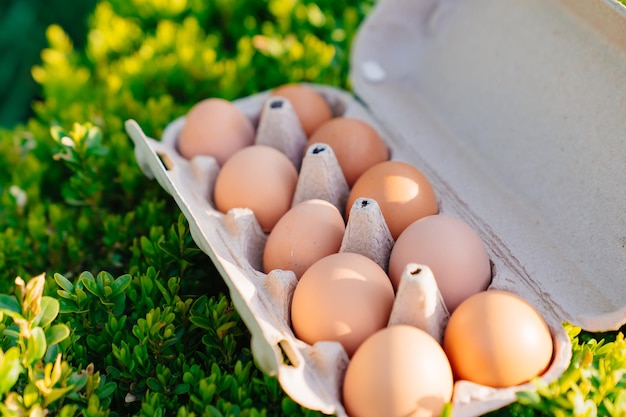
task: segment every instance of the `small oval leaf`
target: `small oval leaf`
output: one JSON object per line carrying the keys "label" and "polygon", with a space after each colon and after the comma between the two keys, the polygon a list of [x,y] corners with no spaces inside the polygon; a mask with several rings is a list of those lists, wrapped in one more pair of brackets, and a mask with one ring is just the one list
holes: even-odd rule
{"label": "small oval leaf", "polygon": [[0,349],[0,396],[9,391],[17,381],[20,375],[22,369],[19,364],[20,352],[16,346],[10,348],[3,354]]}
{"label": "small oval leaf", "polygon": [[72,293],[74,289],[74,285],[66,278],[62,275],[58,273],[54,273],[54,279],[58,286],[62,288],[69,293]]}
{"label": "small oval leaf", "polygon": [[35,327],[31,332],[30,336],[27,340],[27,348],[25,353],[26,365],[29,366],[33,364],[42,358],[47,350],[46,337],[43,329],[39,327]]}
{"label": "small oval leaf", "polygon": [[44,328],[50,325],[54,320],[57,316],[60,310],[60,304],[58,300],[54,298],[46,296],[43,296],[41,300],[41,308],[39,313],[33,321],[33,324]]}
{"label": "small oval leaf", "polygon": [[116,279],[111,283],[111,288],[113,292],[111,296],[115,296],[123,292],[131,283],[131,276],[128,274],[126,274],[121,276]]}
{"label": "small oval leaf", "polygon": [[47,329],[45,333],[47,345],[49,346],[57,344],[66,339],[70,335],[70,331],[67,325],[63,324],[56,324]]}

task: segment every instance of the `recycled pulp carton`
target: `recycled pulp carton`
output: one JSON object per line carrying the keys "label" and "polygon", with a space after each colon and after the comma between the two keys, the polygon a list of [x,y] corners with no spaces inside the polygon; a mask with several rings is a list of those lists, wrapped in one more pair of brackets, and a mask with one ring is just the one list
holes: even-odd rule
{"label": "recycled pulp carton", "polygon": [[[492,288],[506,289],[524,297],[540,311],[551,329],[555,346],[553,362],[542,378],[548,382],[560,376],[570,361],[571,344],[561,325],[564,320],[590,331],[615,330],[626,322],[626,55],[626,9],[615,0],[380,0],[363,24],[353,46],[351,77],[358,98],[334,87],[311,85],[328,100],[335,114],[360,118],[372,124],[387,142],[393,159],[411,162],[429,178],[438,195],[441,212],[460,217],[476,230],[484,241],[492,263]],[[243,208],[220,214],[211,202],[212,188],[220,168],[211,157],[182,158],[176,151],[176,138],[186,120],[183,116],[167,126],[160,141],[145,136],[136,121],[128,121],[126,127],[136,146],[136,157],[146,175],[153,177],[171,194],[188,220],[194,241],[211,258],[228,285],[233,302],[250,331],[252,353],[261,370],[278,378],[285,392],[301,405],[330,414],[346,415],[341,403],[340,388],[348,357],[337,342],[321,342],[311,346],[297,339],[289,325],[289,303],[297,281],[290,271],[261,272],[262,252],[266,237],[250,210]],[[347,196],[330,149],[312,156],[309,151],[303,160],[296,198],[322,197],[340,206]],[[287,151],[303,135],[289,110],[261,121],[268,93],[257,94],[234,102],[258,126],[259,140]],[[384,266],[393,241],[372,238],[385,236],[380,214],[372,203],[350,223],[341,249],[366,253]],[[459,380],[453,397],[455,417],[480,415],[514,401],[517,390],[533,388],[528,384],[499,390]],[[437,334],[446,322],[440,323],[430,330]],[[393,306],[406,313],[408,305]]]}

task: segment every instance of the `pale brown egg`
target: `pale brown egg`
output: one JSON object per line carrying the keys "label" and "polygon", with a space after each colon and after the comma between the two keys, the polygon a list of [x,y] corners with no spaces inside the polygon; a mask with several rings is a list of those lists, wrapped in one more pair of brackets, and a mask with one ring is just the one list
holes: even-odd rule
{"label": "pale brown egg", "polygon": [[253,145],[242,149],[229,158],[218,173],[214,190],[214,201],[217,209],[224,213],[234,208],[248,208],[252,210],[263,231],[269,232],[283,215],[290,209],[297,182],[298,174],[293,164],[283,153],[269,146]]}
{"label": "pale brown egg", "polygon": [[550,364],[553,353],[553,344],[550,331],[542,316],[524,299],[510,292],[491,290],[476,294],[464,301],[451,316],[444,335],[444,349],[450,361],[456,379],[465,380],[492,387],[499,388],[513,386],[524,383],[544,372]]}
{"label": "pale brown egg", "polygon": [[319,127],[310,138],[307,147],[314,143],[326,143],[332,148],[349,186],[352,187],[358,178],[368,169],[377,163],[389,160],[389,150],[377,131],[368,123],[360,119],[345,117],[338,117],[330,120]]}
{"label": "pale brown egg", "polygon": [[340,248],[345,230],[345,225],[342,215],[336,207],[327,201],[319,199],[310,199],[295,206],[282,216],[270,233],[264,249],[263,263],[266,274],[273,269],[292,270],[298,279],[316,261],[328,255],[338,252]]}
{"label": "pale brown egg", "polygon": [[378,204],[393,238],[397,239],[401,232],[410,224],[416,220],[426,216],[438,213],[438,202],[434,191],[430,183],[423,173],[409,163],[398,161],[385,161],[372,166],[362,174],[351,189],[346,206],[347,216],[355,200],[360,197],[373,198]]}
{"label": "pale brown egg", "polygon": [[181,131],[177,144],[177,149],[182,156],[189,159],[197,155],[206,155],[213,156],[220,166],[233,154],[242,148],[253,144],[255,135],[254,125],[232,102],[219,98],[210,98],[199,102],[192,107],[185,117],[185,123]]}
{"label": "pale brown egg", "polygon": [[355,253],[343,252],[327,256],[314,263],[301,277],[294,292],[291,309],[291,316],[293,328],[297,337],[311,345],[319,341],[335,341],[340,342],[350,357],[360,344],[373,333],[385,327],[388,321],[394,299],[393,289],[387,276],[380,266],[367,257]]}
{"label": "pale brown egg", "polygon": [[391,252],[389,262],[389,276],[396,290],[403,271],[407,264],[416,263],[429,266],[440,290],[447,308],[451,313],[464,300],[474,294],[487,289],[491,279],[491,271],[489,258],[482,240],[474,230],[462,220],[447,215],[439,214],[425,217],[416,221],[407,227],[397,239]]}
{"label": "pale brown egg", "polygon": [[270,92],[271,95],[284,97],[289,101],[297,115],[304,132],[309,138],[318,127],[333,117],[332,110],[324,98],[312,88],[304,84],[291,83],[280,86]]}
{"label": "pale brown egg", "polygon": [[377,332],[362,343],[353,356],[347,368],[342,388],[343,396],[343,403],[349,417],[416,417],[439,416],[446,403],[450,402],[453,390],[453,378],[450,365],[442,348],[429,334],[415,327],[404,325],[393,325]]}

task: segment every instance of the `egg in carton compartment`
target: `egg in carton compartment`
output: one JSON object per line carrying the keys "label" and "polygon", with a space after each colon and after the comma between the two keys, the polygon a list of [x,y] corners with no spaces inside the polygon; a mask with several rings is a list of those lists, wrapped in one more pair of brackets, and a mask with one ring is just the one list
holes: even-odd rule
{"label": "egg in carton compartment", "polygon": [[[176,141],[185,122],[184,115],[168,125],[160,141],[146,137],[136,121],[127,121],[126,128],[135,143],[136,157],[145,174],[154,178],[174,198],[189,222],[192,237],[201,249],[210,256],[227,284],[234,304],[251,334],[251,351],[261,371],[278,378],[285,392],[300,405],[329,414],[346,415],[341,399],[341,386],[349,358],[339,342],[323,341],[310,345],[296,338],[291,326],[290,305],[298,280],[293,272],[280,270],[264,273],[262,263],[264,246],[268,236],[261,228],[252,211],[247,208],[234,208],[223,214],[216,209],[211,196],[220,167],[213,157],[199,155],[186,160],[176,150]],[[312,144],[305,150],[306,138],[288,101],[265,92],[233,102],[250,119],[257,131],[255,143],[274,147],[285,153],[300,170],[292,205],[314,198],[328,200],[343,213],[350,190],[331,148],[324,143]],[[471,208],[456,199],[455,194],[438,181],[436,172],[418,160],[417,167],[426,171],[437,192],[440,212],[462,219],[480,234],[491,261],[492,277],[489,289],[501,289],[522,295],[542,314],[552,334],[555,356],[542,378],[547,382],[557,377],[566,369],[570,359],[571,345],[558,317],[526,283],[515,283],[503,278],[515,274],[514,258],[481,220],[472,216]],[[408,324],[423,329],[441,343],[449,315],[428,265],[410,264],[405,268],[388,324]],[[340,251],[359,253],[373,260],[386,272],[394,242],[376,201],[360,197],[352,207]],[[455,416],[478,415],[514,401],[516,391],[533,388],[530,383],[507,388],[492,388],[465,381],[456,381],[454,389]],[[333,115],[361,119],[373,126],[390,147],[391,160],[400,160],[403,151],[387,139],[389,135],[361,103],[348,92],[328,86],[309,85],[323,96],[333,110]]]}

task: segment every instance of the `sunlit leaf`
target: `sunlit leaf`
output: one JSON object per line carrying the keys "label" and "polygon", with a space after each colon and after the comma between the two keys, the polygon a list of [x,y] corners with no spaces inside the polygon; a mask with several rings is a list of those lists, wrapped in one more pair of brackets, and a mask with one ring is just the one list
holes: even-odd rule
{"label": "sunlit leaf", "polygon": [[9,391],[17,381],[21,373],[20,356],[20,351],[18,347],[13,347],[4,352],[0,351],[0,396]]}
{"label": "sunlit leaf", "polygon": [[60,304],[58,300],[52,297],[44,296],[41,300],[41,306],[39,314],[33,319],[33,325],[38,326],[45,328],[51,324],[58,315],[60,308]]}
{"label": "sunlit leaf", "polygon": [[48,328],[45,332],[46,342],[48,346],[54,345],[59,343],[69,337],[70,333],[70,329],[64,324],[56,324]]}

